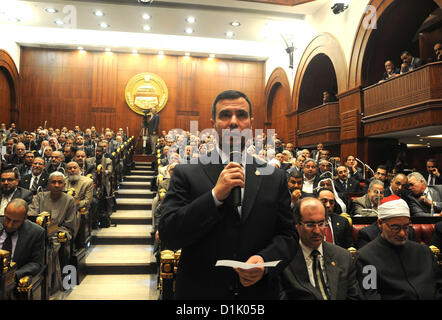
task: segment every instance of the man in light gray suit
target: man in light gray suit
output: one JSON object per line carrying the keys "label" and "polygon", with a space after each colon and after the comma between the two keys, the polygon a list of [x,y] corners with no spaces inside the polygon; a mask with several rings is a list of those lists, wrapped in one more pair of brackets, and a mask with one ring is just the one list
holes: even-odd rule
{"label": "man in light gray suit", "polygon": [[298,201],[294,208],[294,218],[299,236],[299,243],[302,250],[298,250],[295,257],[284,270],[280,278],[281,293],[280,298],[284,300],[356,300],[362,297],[356,277],[356,269],[349,251],[336,245],[324,241],[327,224],[326,209],[320,200],[308,197]]}
{"label": "man in light gray suit", "polygon": [[12,261],[16,262],[17,266],[15,273],[15,278],[16,282],[24,276],[29,275],[34,276],[40,271],[43,265],[44,251],[44,237],[45,233],[43,228],[27,219],[28,205],[25,200],[16,198],[11,201],[5,208],[5,213],[1,220],[0,247],[4,250],[11,252]]}
{"label": "man in light gray suit", "polygon": [[413,172],[408,175],[408,182],[409,188],[411,192],[408,196],[408,204],[410,208],[410,212],[411,216],[441,216],[442,206],[442,185],[427,185],[425,178],[421,174],[417,172]]}

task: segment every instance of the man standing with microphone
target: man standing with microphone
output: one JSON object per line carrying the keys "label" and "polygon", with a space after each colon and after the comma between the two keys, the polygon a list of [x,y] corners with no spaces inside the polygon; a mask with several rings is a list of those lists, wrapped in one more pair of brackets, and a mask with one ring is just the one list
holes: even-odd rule
{"label": "man standing with microphone", "polygon": [[[290,197],[284,172],[258,163],[245,152],[244,134],[253,126],[252,104],[246,95],[238,91],[229,90],[218,94],[212,106],[212,115],[211,122],[218,135],[218,146],[208,157],[200,157],[197,164],[176,165],[169,189],[163,203],[163,212],[159,227],[159,236],[168,248],[182,249],[176,282],[175,299],[278,299],[279,293],[277,276],[295,255],[298,248],[298,237],[290,210]],[[247,269],[214,266],[218,260],[233,260],[253,264],[281,260],[275,268],[258,267]],[[239,187],[240,202],[234,201],[234,187]],[[233,148],[225,148],[230,144],[234,143]]]}

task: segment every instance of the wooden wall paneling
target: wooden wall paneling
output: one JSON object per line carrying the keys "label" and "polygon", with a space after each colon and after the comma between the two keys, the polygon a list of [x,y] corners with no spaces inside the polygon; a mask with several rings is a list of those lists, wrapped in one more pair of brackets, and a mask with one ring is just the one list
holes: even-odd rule
{"label": "wooden wall paneling", "polygon": [[11,90],[5,69],[0,68],[0,111],[1,109],[0,116],[0,122],[5,123],[7,127],[8,126],[9,126],[11,118],[10,112],[11,104]]}
{"label": "wooden wall paneling", "polygon": [[19,112],[20,96],[19,77],[18,70],[12,58],[9,53],[4,50],[0,50],[0,73],[2,73],[2,88],[0,94],[5,96],[1,98],[3,106],[2,111],[2,118],[6,125],[8,126],[10,122],[15,122],[19,127],[20,123],[16,120],[19,120]]}
{"label": "wooden wall paneling", "polygon": [[[94,124],[99,132],[103,128],[110,127],[114,129],[128,127],[131,135],[138,136],[141,126],[142,117],[131,110],[125,102],[124,91],[129,79],[141,72],[149,72],[157,74],[165,81],[169,91],[169,99],[166,106],[160,113],[160,127],[168,130],[193,120],[199,120],[199,130],[210,128],[210,119],[211,105],[216,95],[226,89],[243,89],[253,102],[256,111],[263,110],[264,92],[264,63],[216,59],[212,60],[192,57],[184,64],[182,57],[168,56],[161,58],[155,55],[112,54],[108,56],[104,53],[90,52],[80,56],[78,52],[33,48],[23,48],[22,59],[24,88],[22,94],[24,101],[21,105],[21,110],[30,110],[23,117],[24,127],[34,128],[41,123],[42,111],[48,118],[48,124],[60,127],[64,125],[71,127],[77,124],[83,129]],[[60,112],[47,114],[49,109]],[[183,115],[177,114],[180,109]]]}

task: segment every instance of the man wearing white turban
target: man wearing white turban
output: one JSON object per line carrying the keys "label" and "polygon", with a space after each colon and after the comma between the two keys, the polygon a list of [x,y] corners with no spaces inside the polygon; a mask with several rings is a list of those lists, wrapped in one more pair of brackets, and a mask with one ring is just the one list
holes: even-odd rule
{"label": "man wearing white turban", "polygon": [[442,298],[442,273],[436,262],[433,254],[427,246],[407,239],[410,226],[410,209],[405,201],[395,195],[391,195],[383,200],[378,208],[378,224],[381,234],[375,239],[357,251],[356,256],[357,275],[362,291],[367,299],[379,300],[430,300]]}

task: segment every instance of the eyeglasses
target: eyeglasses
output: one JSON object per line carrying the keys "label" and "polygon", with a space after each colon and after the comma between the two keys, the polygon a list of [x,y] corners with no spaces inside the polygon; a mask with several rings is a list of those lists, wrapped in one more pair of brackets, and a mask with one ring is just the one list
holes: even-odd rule
{"label": "eyeglasses", "polygon": [[409,228],[413,225],[409,224],[407,224],[402,226],[394,224],[395,225],[391,225],[385,222],[385,223],[393,232],[398,233],[402,230],[404,230],[404,232],[409,232]]}
{"label": "eyeglasses", "polygon": [[305,226],[306,227],[310,229],[314,229],[316,225],[320,228],[324,228],[328,226],[328,222],[324,220],[317,222],[309,222],[305,223],[301,221],[300,224]]}

